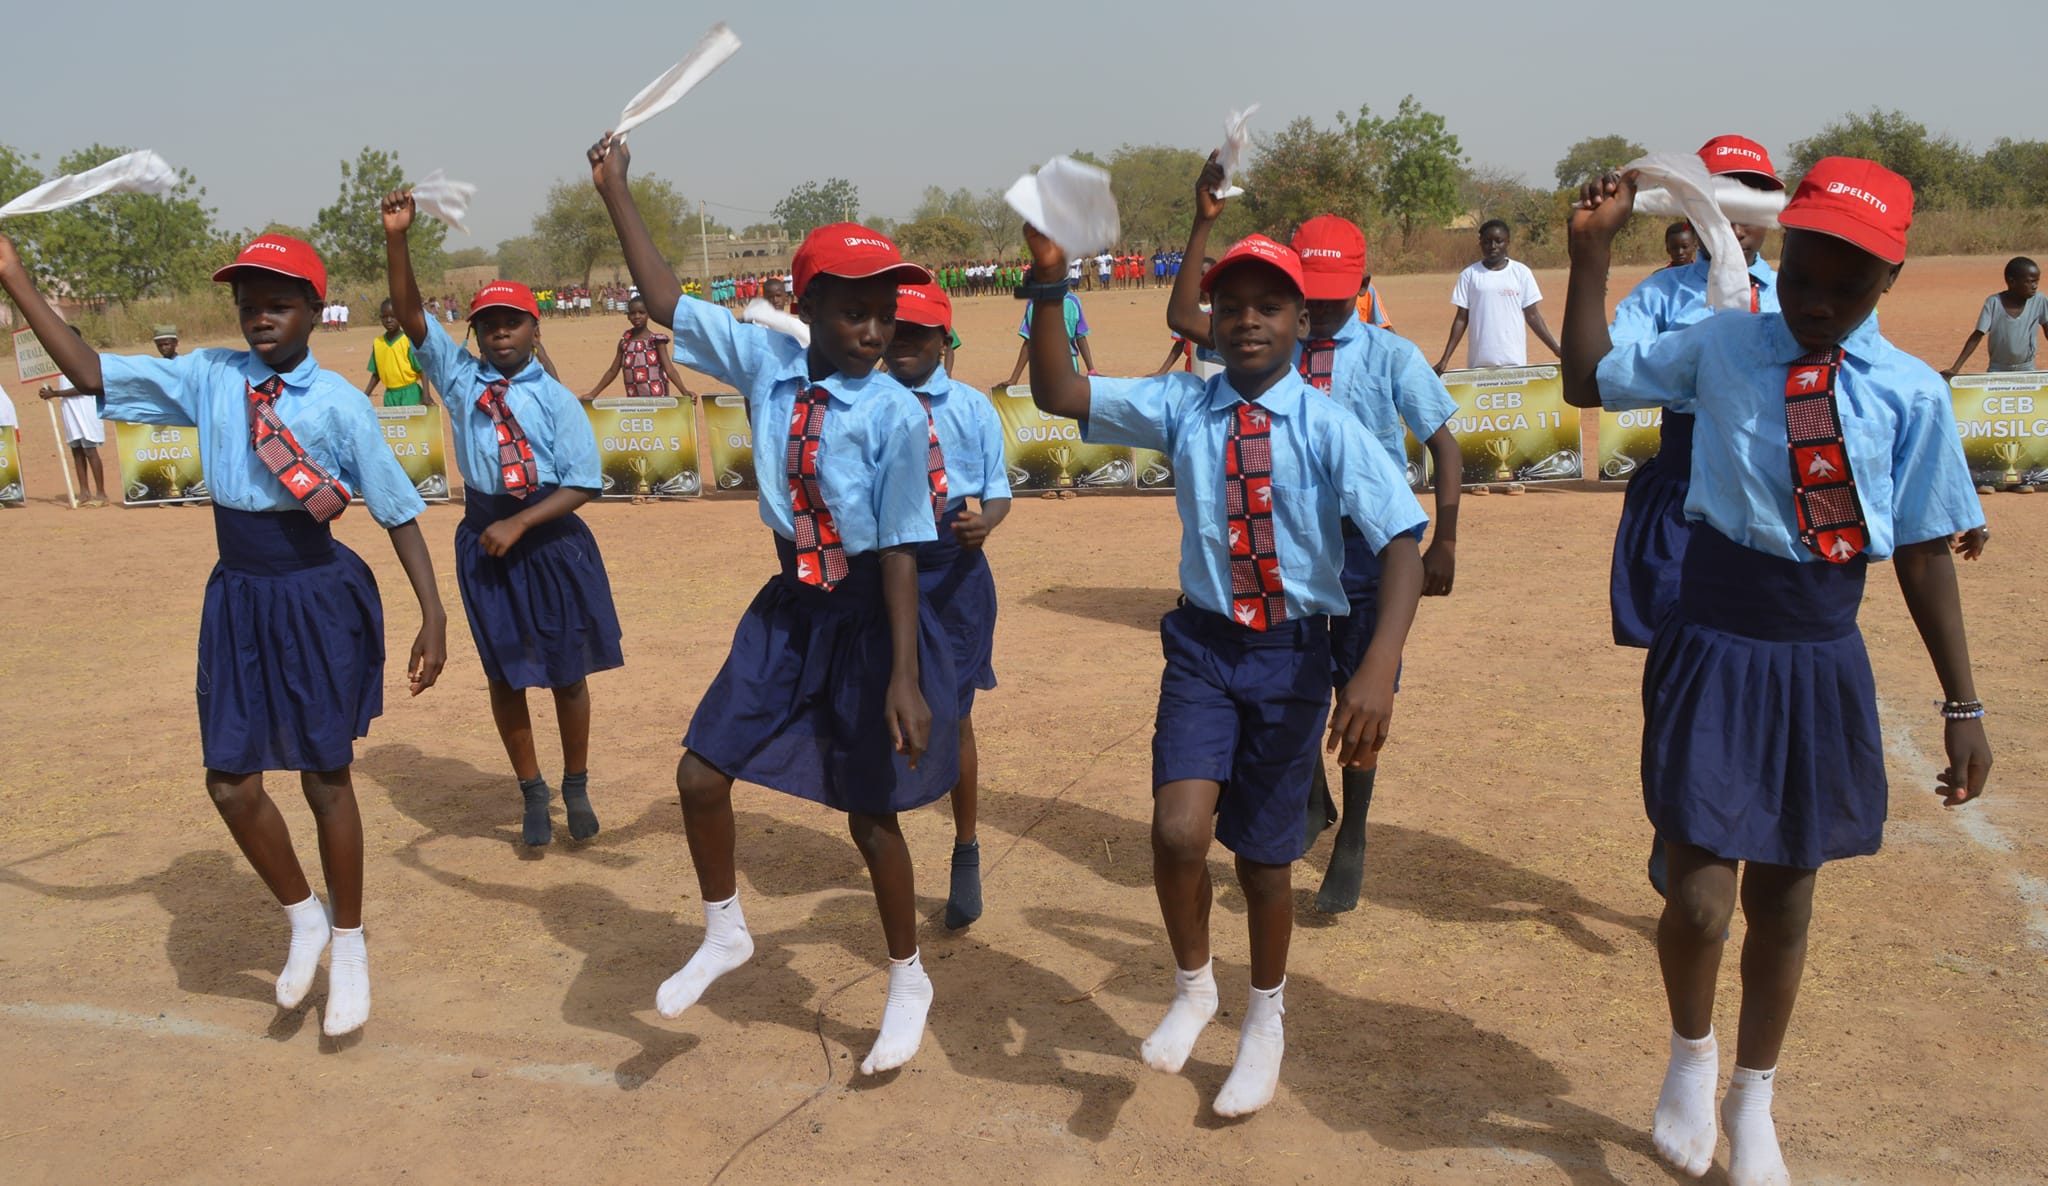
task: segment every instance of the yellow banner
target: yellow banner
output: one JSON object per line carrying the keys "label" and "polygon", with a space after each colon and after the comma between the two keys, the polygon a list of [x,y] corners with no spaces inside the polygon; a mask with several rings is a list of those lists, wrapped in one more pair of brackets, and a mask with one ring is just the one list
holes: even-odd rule
{"label": "yellow banner", "polygon": [[602,498],[688,498],[701,494],[694,405],[672,397],[653,398],[601,398],[584,404],[600,450]]}
{"label": "yellow banner", "polygon": [[1663,408],[1651,408],[1614,412],[1601,411],[1598,422],[1599,479],[1605,481],[1626,481],[1660,450]]}
{"label": "yellow banner", "polygon": [[1579,479],[1582,475],[1579,413],[1564,402],[1561,381],[1556,366],[1447,371],[1442,379],[1459,408],[1448,425],[1461,446],[1463,485],[1478,485],[1500,482],[1540,482]]}
{"label": "yellow banner", "polygon": [[124,502],[128,506],[200,501],[208,496],[203,477],[198,428],[190,426],[156,426],[113,421]]}
{"label": "yellow banner", "polygon": [[1042,413],[1032,400],[1028,384],[995,389],[989,396],[1002,423],[1007,466],[1012,490],[1035,491],[1078,489],[1119,490],[1132,488],[1134,481],[1132,449],[1082,443],[1077,421]]}
{"label": "yellow banner", "polygon": [[1958,375],[1950,381],[1955,416],[1972,479],[1979,485],[2003,487],[2048,484],[2048,371]]}
{"label": "yellow banner", "polygon": [[710,475],[716,491],[753,491],[758,489],[755,472],[753,440],[744,397],[737,394],[704,395],[702,402],[705,414]]}
{"label": "yellow banner", "polygon": [[[25,501],[25,488],[20,463],[17,427],[0,425],[0,502],[17,503]],[[69,459],[60,458],[60,464]],[[0,398],[6,398],[4,393],[0,393]]]}
{"label": "yellow banner", "polygon": [[385,441],[422,498],[430,502],[447,502],[450,496],[442,408],[437,404],[377,408],[376,412]]}

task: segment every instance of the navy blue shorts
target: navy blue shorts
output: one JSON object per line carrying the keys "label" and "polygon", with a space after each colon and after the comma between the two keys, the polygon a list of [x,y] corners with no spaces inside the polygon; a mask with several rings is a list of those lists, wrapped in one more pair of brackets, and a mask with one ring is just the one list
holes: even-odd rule
{"label": "navy blue shorts", "polygon": [[1163,616],[1160,629],[1165,662],[1153,742],[1153,787],[1184,779],[1220,782],[1216,837],[1229,851],[1258,864],[1285,865],[1306,851],[1302,825],[1319,744],[1330,711],[1328,626],[1323,616],[1294,620],[1266,632],[1248,631],[1223,616],[1185,605]]}
{"label": "navy blue shorts", "polygon": [[[1343,536],[1345,559],[1340,581],[1350,607],[1348,614],[1330,616],[1331,685],[1340,692],[1357,671],[1376,632],[1381,563],[1368,542],[1347,520]],[[1395,685],[1399,691],[1400,670],[1397,666]]]}

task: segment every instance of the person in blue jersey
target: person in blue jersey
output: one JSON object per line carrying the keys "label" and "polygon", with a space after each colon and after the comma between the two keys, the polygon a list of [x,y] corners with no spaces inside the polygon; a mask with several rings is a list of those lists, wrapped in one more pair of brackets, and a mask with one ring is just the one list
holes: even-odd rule
{"label": "person in blue jersey", "polygon": [[1695,416],[1686,544],[1676,604],[1653,633],[1645,675],[1642,774],[1646,812],[1666,848],[1670,882],[1656,940],[1671,1022],[1670,1056],[1651,1131],[1660,1156],[1686,1174],[1703,1175],[1715,1152],[1719,1059],[1712,1014],[1727,929],[1739,899],[1748,926],[1741,955],[1742,1000],[1733,1079],[1718,1113],[1730,1139],[1729,1180],[1737,1186],[1775,1186],[1790,1180],[1770,1112],[1779,1059],[1803,973],[1817,872],[1824,863],[1878,851],[1889,797],[1871,666],[1856,621],[1869,562],[1889,558],[1940,685],[1946,764],[1933,788],[1951,808],[1984,794],[1992,758],[1972,674],[1949,541],[1984,522],[1943,382],[1934,371],[1880,336],[1874,310],[1904,264],[1914,196],[1906,180],[1871,161],[1830,156],[1812,165],[1778,220],[1786,228],[1775,312],[1719,316],[1633,344],[1614,341],[1605,320],[1605,290],[1613,240],[1633,208],[1635,178],[1611,173],[1586,184],[1569,226],[1570,272],[1561,366],[1566,398],[1577,407],[1662,408]]}
{"label": "person in blue jersey", "polygon": [[[421,608],[422,624],[408,658],[408,685],[414,696],[433,685],[445,661],[445,615],[417,518],[425,505],[386,444],[373,411],[348,378],[319,367],[308,346],[326,296],[326,269],[311,245],[285,235],[263,235],[213,276],[231,285],[247,350],[204,349],[174,358],[95,354],[73,334],[35,288],[10,240],[0,235],[0,284],[77,390],[99,397],[101,416],[133,423],[197,427],[203,474],[213,501],[218,560],[207,582],[198,641],[197,697],[207,792],[242,851],[286,913],[292,937],[274,995],[281,1008],[296,1009],[311,989],[322,953],[332,946],[322,1032],[335,1037],[362,1027],[372,1005],[362,917],[363,833],[351,777],[354,743],[382,711],[384,656],[382,605],[370,568],[332,535],[331,522],[358,498],[388,535]],[[295,770],[315,822],[330,901],[326,907],[310,889],[281,813],[263,787],[266,770]]]}
{"label": "person in blue jersey", "polygon": [[621,631],[601,553],[589,528],[575,512],[599,493],[601,481],[596,439],[578,398],[538,363],[539,307],[530,289],[513,281],[495,280],[476,293],[467,316],[482,356],[472,354],[426,314],[410,259],[408,237],[416,212],[409,189],[388,194],[383,203],[389,289],[397,319],[411,341],[426,375],[447,405],[455,456],[464,484],[464,516],[455,533],[458,585],[488,687],[492,717],[515,774],[523,804],[521,842],[535,848],[552,842],[551,789],[541,774],[527,701],[528,688],[549,688],[555,705],[562,750],[561,791],[571,838],[588,841],[601,829],[588,794],[588,752],[592,709],[587,676],[622,666]]}
{"label": "person in blue jersey", "polygon": [[1000,418],[985,394],[951,377],[941,361],[952,335],[952,304],[934,284],[899,284],[895,332],[885,357],[889,373],[910,390],[926,408],[935,456],[929,461],[938,538],[917,548],[921,594],[940,620],[951,647],[958,694],[959,779],[950,796],[955,832],[944,921],[949,930],[966,927],[982,914],[979,846],[976,826],[978,805],[978,753],[971,715],[976,693],[997,686],[992,659],[997,604],[996,587],[984,549],[989,536],[1008,516],[1012,504]]}
{"label": "person in blue jersey", "polygon": [[[1218,1006],[1208,924],[1212,893],[1206,857],[1213,837],[1234,853],[1250,928],[1251,990],[1232,1070],[1212,1105],[1218,1116],[1244,1116],[1271,1102],[1284,1052],[1283,993],[1293,914],[1291,867],[1307,848],[1302,824],[1325,721],[1341,766],[1356,767],[1385,742],[1401,652],[1422,588],[1423,565],[1416,541],[1427,520],[1399,470],[1353,415],[1312,388],[1294,369],[1297,341],[1308,328],[1300,262],[1293,250],[1255,234],[1237,243],[1200,281],[1212,304],[1206,343],[1222,358],[1224,373],[1205,382],[1185,373],[1122,380],[1094,379],[1071,370],[1064,324],[1056,317],[1035,318],[1030,341],[1031,392],[1041,411],[1077,419],[1087,442],[1161,450],[1171,457],[1181,526],[1181,605],[1161,619],[1164,670],[1153,738],[1153,852],[1155,885],[1177,969],[1174,1002],[1140,1051],[1148,1067],[1177,1073]],[[1343,520],[1352,522],[1382,563],[1380,620],[1375,636],[1330,714],[1330,617],[1345,612]],[[1034,263],[1027,298],[1049,309],[1065,298],[1065,256],[1060,247],[1027,226]]]}
{"label": "person in blue jersey", "polygon": [[[628,188],[629,150],[608,134],[586,153],[593,180],[617,231],[625,259],[655,321],[673,326],[676,361],[734,387],[746,400],[760,458],[781,456],[783,474],[759,482],[759,508],[781,564],[739,620],[730,655],[693,714],[676,774],[686,833],[705,907],[706,933],[698,951],[657,990],[657,1009],[676,1018],[718,978],[744,965],[754,950],[737,897],[732,783],[740,779],[839,809],[868,867],[889,957],[887,994],[879,1034],[860,1069],[874,1075],[906,1064],[920,1047],[934,988],[919,955],[913,866],[898,815],[944,797],[959,779],[958,687],[944,628],[918,591],[917,548],[939,538],[933,510],[930,419],[908,389],[878,368],[893,335],[900,283],[932,283],[929,270],[903,261],[894,243],[870,228],[847,222],[820,227],[807,236],[793,259],[793,295],[812,336],[809,345],[681,297],[673,272],[657,250]],[[758,443],[781,434],[779,450]]]}

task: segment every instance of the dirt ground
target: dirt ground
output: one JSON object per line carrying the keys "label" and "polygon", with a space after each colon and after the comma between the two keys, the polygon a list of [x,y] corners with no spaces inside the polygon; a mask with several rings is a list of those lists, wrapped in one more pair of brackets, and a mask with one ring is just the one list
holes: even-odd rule
{"label": "dirt ground", "polygon": [[[1177,527],[1167,498],[1024,499],[990,546],[1002,594],[997,690],[980,700],[987,916],[963,934],[927,924],[922,941],[938,994],[925,1047],[907,1069],[873,1082],[853,1075],[879,1021],[881,944],[861,864],[837,816],[759,788],[739,788],[742,883],[759,953],[677,1023],[653,1013],[653,988],[692,950],[702,926],[671,784],[677,741],[746,601],[773,565],[767,534],[747,501],[590,508],[626,629],[627,667],[594,678],[593,797],[608,827],[595,842],[529,853],[452,580],[453,506],[425,516],[453,627],[441,686],[407,701],[394,662],[386,714],[358,749],[356,783],[366,825],[375,1009],[367,1030],[335,1047],[318,1034],[323,988],[288,1015],[270,1001],[287,929],[204,797],[197,758],[191,660],[212,529],[202,509],[66,510],[44,412],[19,387],[31,505],[1,513],[0,790],[0,1178],[10,1183],[803,1181],[1670,1182],[1647,1137],[1667,1033],[1651,938],[1659,905],[1642,872],[1649,840],[1635,779],[1640,654],[1609,645],[1604,590],[1619,490],[1584,485],[1466,501],[1456,594],[1427,604],[1415,630],[1373,820],[1365,902],[1346,917],[1311,910],[1329,840],[1298,871],[1286,1070],[1277,1100],[1256,1118],[1224,1124],[1206,1111],[1229,1066],[1246,984],[1243,902],[1217,849],[1215,937],[1226,1009],[1180,1077],[1144,1071],[1135,1052],[1170,996],[1170,959],[1152,895],[1147,844],[1149,739],[1159,662],[1155,620],[1172,603]],[[2048,857],[2043,857],[2048,497],[1987,497],[1993,545],[1960,579],[1998,766],[1986,802],[1949,812],[1927,790],[1941,761],[1936,682],[1888,574],[1874,572],[1863,620],[1882,693],[1894,796],[1885,851],[1822,874],[1810,966],[1783,1065],[1776,1120],[1799,1182],[2008,1183],[2045,1180],[2041,1095],[2048,1087]],[[1915,260],[1881,310],[1889,335],[1939,366],[1951,359],[2002,260]],[[1104,372],[1149,370],[1166,350],[1162,293],[1084,297]],[[982,386],[1004,379],[1015,353],[1013,300],[964,302],[962,377]],[[1382,281],[1396,324],[1435,358],[1449,323],[1448,275]],[[365,514],[339,525],[385,589],[391,652],[402,656],[418,620],[388,545]],[[951,824],[942,805],[907,819],[927,915],[942,907]],[[600,317],[544,331],[573,382],[596,377],[623,322]],[[370,328],[315,340],[334,369],[359,374]],[[314,864],[311,821],[293,787],[272,777],[306,863]],[[1731,1033],[1739,994],[1731,957],[1719,1019]],[[1562,276],[1543,273],[1552,327],[1562,319]]]}

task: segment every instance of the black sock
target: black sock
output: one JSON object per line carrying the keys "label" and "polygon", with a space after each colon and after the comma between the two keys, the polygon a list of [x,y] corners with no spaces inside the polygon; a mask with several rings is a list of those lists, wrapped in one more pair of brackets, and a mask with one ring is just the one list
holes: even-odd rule
{"label": "black sock", "polygon": [[983,910],[979,866],[979,840],[965,844],[955,843],[951,863],[951,878],[945,916],[945,926],[949,929],[961,929],[979,918]]}
{"label": "black sock", "polygon": [[549,814],[549,804],[552,792],[542,777],[536,775],[533,779],[520,781],[519,786],[524,802],[524,812],[522,826],[522,840],[528,846],[537,847],[549,844],[552,837],[552,826]]}
{"label": "black sock", "polygon": [[574,774],[564,774],[561,786],[563,800],[567,814],[569,829],[572,838],[581,841],[594,837],[600,830],[599,822],[589,801],[587,792],[588,771]]}
{"label": "black sock", "polygon": [[1337,806],[1331,794],[1322,756],[1319,752],[1315,760],[1305,822],[1304,841],[1305,850],[1313,847],[1320,834],[1338,820]]}
{"label": "black sock", "polygon": [[1355,909],[1362,890],[1363,868],[1367,845],[1366,827],[1376,769],[1360,771],[1346,770],[1343,775],[1344,811],[1325,876],[1316,900],[1317,909],[1327,913],[1340,913]]}

